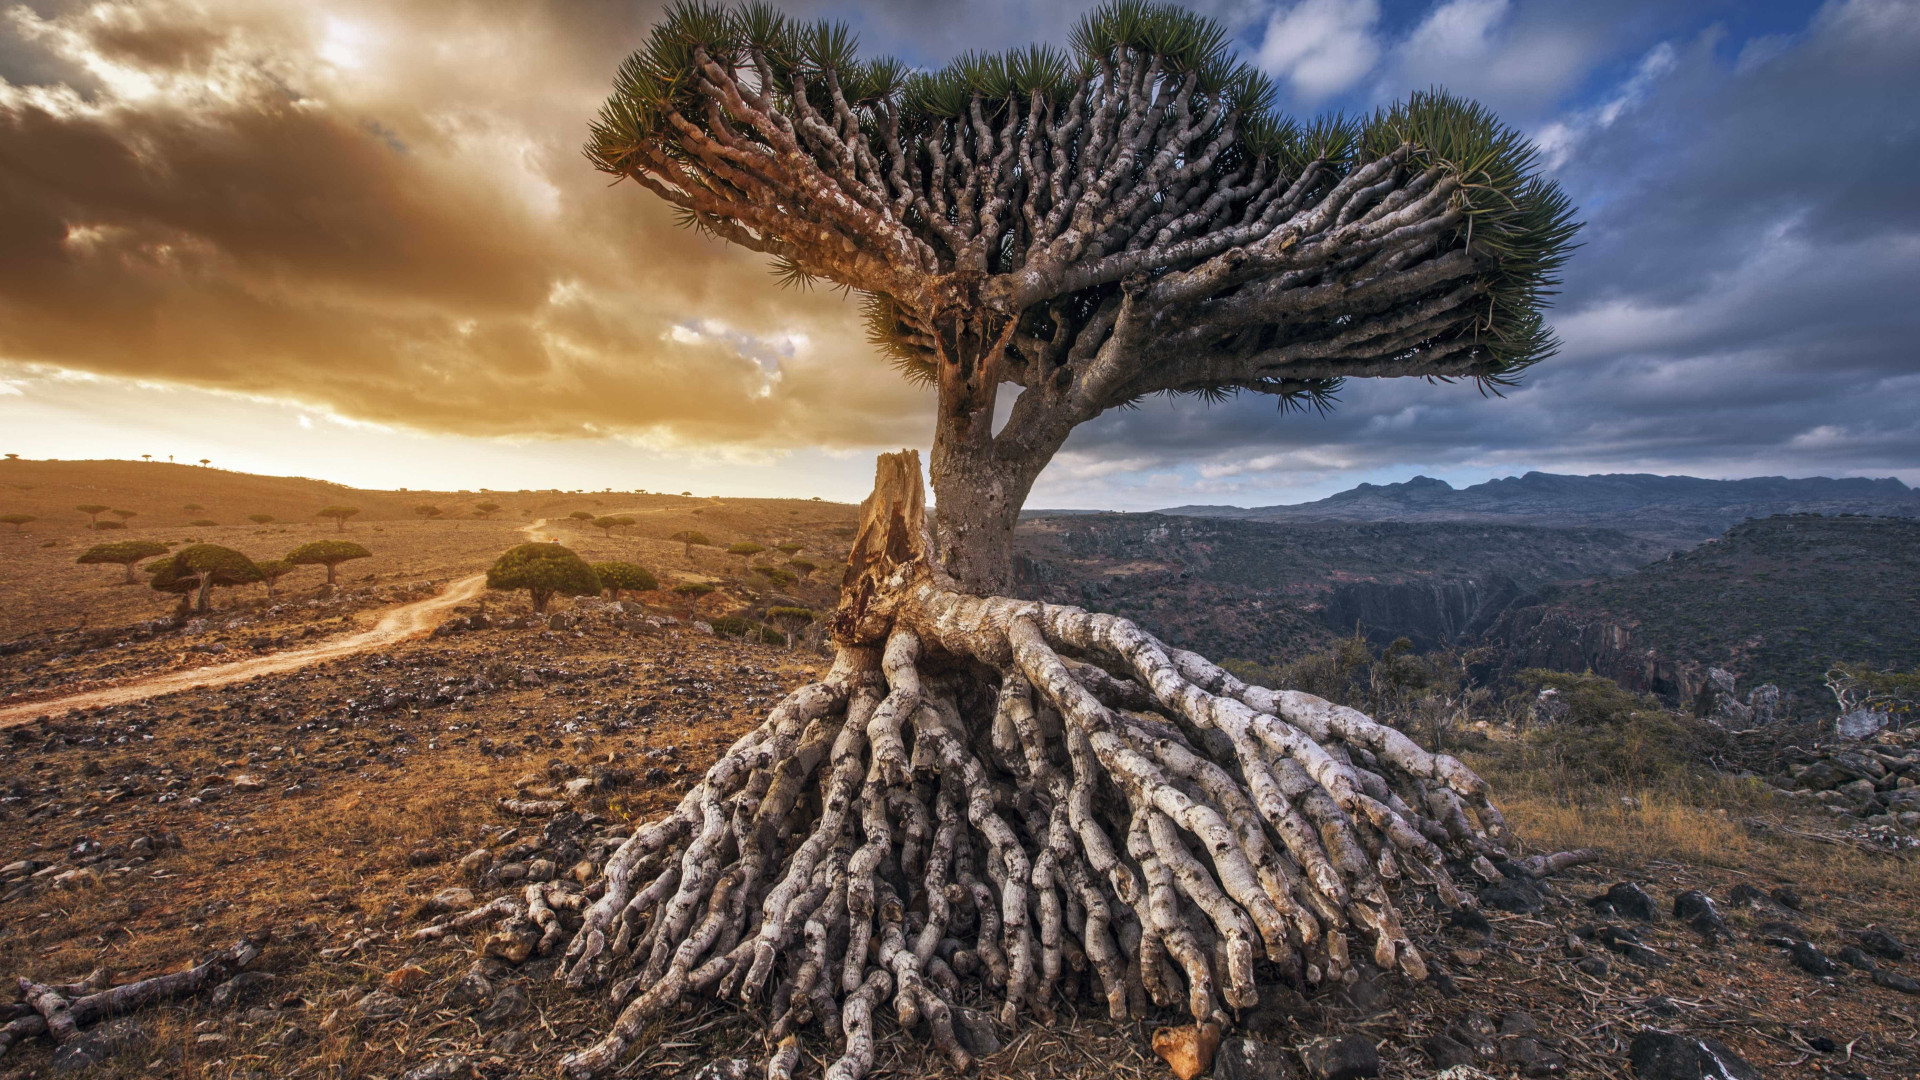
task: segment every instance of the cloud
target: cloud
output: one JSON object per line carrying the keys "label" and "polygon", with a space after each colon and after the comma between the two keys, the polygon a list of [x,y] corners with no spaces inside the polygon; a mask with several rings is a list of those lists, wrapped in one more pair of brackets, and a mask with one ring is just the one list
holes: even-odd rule
{"label": "cloud", "polygon": [[1267,73],[1286,80],[1297,94],[1309,101],[1318,101],[1353,87],[1371,71],[1382,50],[1376,34],[1381,12],[1378,0],[1301,0],[1272,12],[1256,56],[1256,64]]}
{"label": "cloud", "polygon": [[[576,148],[621,52],[644,30],[644,10],[447,4],[397,8],[344,1],[282,8],[108,2],[45,17],[19,7],[8,14],[16,48],[34,49],[74,77],[51,83],[0,82],[0,358],[278,397],[377,422],[468,434],[629,435],[654,444],[853,447],[900,441],[925,431],[925,397],[899,382],[865,344],[852,306],[830,296],[779,291],[761,260],[675,228],[666,207],[632,187],[610,191]],[[726,329],[686,343],[669,331],[709,323]]]}

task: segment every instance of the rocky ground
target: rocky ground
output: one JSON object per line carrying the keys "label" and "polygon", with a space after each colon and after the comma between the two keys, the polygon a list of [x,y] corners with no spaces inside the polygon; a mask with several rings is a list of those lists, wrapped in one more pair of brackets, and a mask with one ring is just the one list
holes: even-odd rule
{"label": "rocky ground", "polygon": [[[220,988],[91,1027],[57,1054],[45,1038],[27,1039],[0,1058],[0,1076],[444,1077],[544,1075],[610,1021],[602,1000],[558,988],[538,928],[505,912],[455,928],[449,917],[497,900],[524,906],[530,885],[565,927],[592,868],[634,823],[671,805],[719,750],[825,659],[803,651],[733,642],[600,603],[543,621],[495,606],[487,619],[470,609],[435,639],[216,691],[198,691],[13,728],[0,746],[0,971],[79,993],[189,966],[251,937],[261,954]],[[1485,920],[1449,919],[1431,900],[1408,896],[1406,907],[1440,976],[1416,986],[1393,974],[1313,993],[1269,984],[1212,1063],[1215,1077],[1362,1075],[1371,1055],[1383,1077],[1429,1077],[1460,1064],[1497,1076],[1665,1077],[1656,1050],[1697,1063],[1701,1039],[1768,1076],[1906,1077],[1920,1074],[1920,964],[1904,947],[1920,944],[1911,855],[1836,845],[1830,810],[1764,794],[1751,823],[1733,823],[1709,805],[1687,809],[1726,838],[1717,856],[1682,858],[1630,828],[1636,807],[1591,814],[1578,831],[1602,856],[1537,886],[1515,879],[1482,890]],[[1053,1026],[995,1032],[985,1076],[1169,1076],[1151,1049],[1153,1025],[1111,1025],[1082,1003]],[[709,1006],[658,1022],[628,1075],[731,1075],[729,1061],[757,1059],[760,1016]],[[917,1040],[884,1037],[877,1076],[941,1075],[947,1066]],[[1560,846],[1569,824],[1522,800],[1509,808],[1522,833]],[[817,1063],[835,1053],[825,1043],[806,1047]]]}

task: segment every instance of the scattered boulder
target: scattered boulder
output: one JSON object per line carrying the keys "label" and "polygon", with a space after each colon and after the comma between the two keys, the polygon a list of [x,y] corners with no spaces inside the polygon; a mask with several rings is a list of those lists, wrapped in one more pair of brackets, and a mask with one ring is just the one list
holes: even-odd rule
{"label": "scattered boulder", "polygon": [[984,1057],[998,1052],[1002,1047],[992,1020],[986,1013],[963,1006],[953,1006],[951,1010],[956,1037],[968,1051],[977,1057]]}
{"label": "scattered boulder", "polygon": [[422,988],[432,980],[432,976],[425,968],[412,964],[408,964],[390,971],[383,979],[386,989],[399,993],[412,993]]}
{"label": "scattered boulder", "polygon": [[1379,1076],[1381,1069],[1381,1062],[1374,1043],[1364,1036],[1351,1035],[1318,1038],[1307,1043],[1299,1049],[1302,1062],[1312,1080],[1353,1080],[1357,1078]]}
{"label": "scattered boulder", "polygon": [[522,964],[531,956],[540,939],[540,929],[526,918],[516,916],[507,920],[492,934],[482,940],[478,950],[480,956],[495,958],[514,965]]}
{"label": "scattered boulder", "polygon": [[1832,978],[1841,974],[1841,969],[1819,949],[1808,942],[1801,940],[1793,940],[1786,947],[1790,958],[1794,965],[1819,978]]}
{"label": "scattered boulder", "polygon": [[1211,1023],[1164,1027],[1154,1030],[1151,1041],[1152,1049],[1180,1080],[1192,1080],[1211,1067],[1221,1039],[1219,1026]]}
{"label": "scattered boulder", "polygon": [[477,960],[442,994],[441,1005],[446,1008],[465,1010],[477,1007],[491,997],[493,991],[485,966],[487,961]]}
{"label": "scattered boulder", "polygon": [[1673,915],[1684,922],[1701,935],[1708,945],[1731,939],[1731,933],[1710,896],[1700,890],[1690,890],[1676,895],[1673,906]]}
{"label": "scattered boulder", "polygon": [[50,1068],[54,1075],[64,1075],[100,1065],[117,1056],[145,1048],[150,1038],[133,1017],[123,1017],[99,1024],[82,1032],[79,1036],[59,1046],[53,1053]]}
{"label": "scattered boulder", "polygon": [[1599,915],[1615,915],[1644,922],[1653,922],[1658,920],[1658,907],[1653,898],[1633,882],[1619,882],[1610,887],[1606,894],[1588,900],[1587,905]]}
{"label": "scattered boulder", "polygon": [[435,893],[427,900],[427,909],[437,913],[465,912],[473,907],[475,898],[472,890],[459,886],[451,886]]}
{"label": "scattered boulder", "polygon": [[1290,1080],[1295,1074],[1294,1067],[1283,1049],[1275,1044],[1261,1040],[1235,1037],[1224,1040],[1214,1060],[1213,1073],[1214,1080]]}
{"label": "scattered boulder", "polygon": [[1432,1066],[1437,1069],[1449,1069],[1455,1066],[1471,1066],[1475,1059],[1473,1052],[1467,1045],[1446,1034],[1435,1034],[1422,1040],[1420,1047]]}
{"label": "scattered boulder", "polygon": [[1888,968],[1881,967],[1873,971],[1873,981],[1880,987],[1908,994],[1920,994],[1920,982]]}
{"label": "scattered boulder", "polygon": [[249,999],[256,998],[276,985],[279,981],[275,975],[257,971],[247,971],[234,976],[217,986],[209,996],[208,1003],[213,1010],[228,1009]]}
{"label": "scattered boulder", "polygon": [[1883,959],[1898,961],[1905,959],[1907,950],[1904,944],[1880,928],[1869,928],[1857,933],[1861,946],[1866,952]]}
{"label": "scattered boulder", "polygon": [[1857,946],[1847,945],[1840,949],[1835,955],[1838,960],[1853,968],[1871,973],[1876,970],[1878,966],[1875,961]]}
{"label": "scattered boulder", "polygon": [[1760,1072],[1719,1041],[1648,1029],[1637,1035],[1630,1046],[1629,1057],[1637,1080],[1765,1080]]}

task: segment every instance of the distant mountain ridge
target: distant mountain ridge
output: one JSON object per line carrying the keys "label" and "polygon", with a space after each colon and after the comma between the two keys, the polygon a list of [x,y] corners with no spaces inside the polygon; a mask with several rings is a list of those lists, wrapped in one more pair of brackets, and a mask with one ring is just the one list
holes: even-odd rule
{"label": "distant mountain ridge", "polygon": [[1761,477],[1733,480],[1639,474],[1562,475],[1535,471],[1457,489],[1442,480],[1420,475],[1400,484],[1364,484],[1315,502],[1247,508],[1190,504],[1159,511],[1171,515],[1279,522],[1331,521],[1466,522],[1609,527],[1644,536],[1684,542],[1714,537],[1744,519],[1798,513],[1920,517],[1920,493],[1896,478]]}

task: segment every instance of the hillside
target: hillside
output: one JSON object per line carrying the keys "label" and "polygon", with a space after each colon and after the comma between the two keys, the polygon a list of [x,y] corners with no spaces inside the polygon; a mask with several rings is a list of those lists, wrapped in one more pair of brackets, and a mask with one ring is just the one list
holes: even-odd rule
{"label": "hillside", "polygon": [[1037,598],[1073,603],[1136,618],[1171,642],[1215,655],[1267,660],[1317,648],[1363,624],[1371,636],[1387,640],[1404,635],[1429,648],[1480,632],[1514,600],[1549,583],[1626,573],[1663,553],[1655,546],[1617,531],[1600,529],[1544,529],[1521,525],[1274,523],[1144,514],[1100,514],[1035,519],[1024,523],[1016,538],[1020,592]]}
{"label": "hillside", "polygon": [[1718,534],[1745,519],[1795,513],[1843,514],[1920,517],[1920,494],[1897,479],[1760,477],[1732,481],[1640,474],[1576,476],[1531,472],[1457,489],[1441,480],[1418,475],[1407,482],[1383,485],[1365,484],[1315,502],[1251,508],[1193,505],[1162,510],[1163,514],[1268,521],[1507,522],[1559,527],[1584,526],[1611,528],[1684,546]]}
{"label": "hillside", "polygon": [[[719,582],[746,574],[742,560],[723,551],[736,541],[801,543],[804,558],[825,567],[841,562],[856,516],[846,504],[796,499],[720,499],[626,493],[377,491],[307,479],[261,476],[192,466],[118,461],[62,462],[0,460],[0,514],[25,513],[37,518],[18,531],[0,525],[0,551],[9,554],[8,571],[0,574],[0,642],[77,626],[114,627],[167,614],[174,598],[122,582],[119,567],[78,566],[74,559],[87,547],[106,540],[149,539],[171,544],[204,541],[232,547],[258,559],[279,557],[300,543],[338,535],[364,545],[373,557],[342,566],[342,585],[387,587],[463,576],[483,569],[499,552],[528,538],[524,527],[545,518],[538,536],[559,538],[591,560],[624,559],[650,567],[669,584],[688,577]],[[125,528],[94,534],[80,503],[134,511]],[[600,515],[630,514],[636,522],[610,535],[567,517],[577,511]],[[287,579],[282,597],[303,601],[314,597],[319,573],[302,571]],[[267,606],[262,587],[251,586],[220,595],[219,605]],[[333,503],[359,507],[342,532],[314,512]],[[669,537],[684,530],[702,531],[715,545],[687,550]],[[427,522],[413,512],[421,503],[440,507],[445,516]],[[502,508],[484,520],[475,516],[474,504],[491,500]],[[264,527],[247,520],[254,513],[274,516]],[[814,577],[815,584],[836,579],[830,573]]]}
{"label": "hillside", "polygon": [[1505,611],[1484,636],[1503,647],[1508,668],[1541,666],[1578,671],[1588,668],[1677,702],[1692,698],[1710,664],[1739,674],[1742,687],[1773,681],[1807,707],[1827,705],[1821,683],[1824,671],[1836,660],[1910,667],[1920,662],[1920,520],[1799,515],[1767,518],[1737,525],[1720,538],[1621,577],[1554,590]]}

